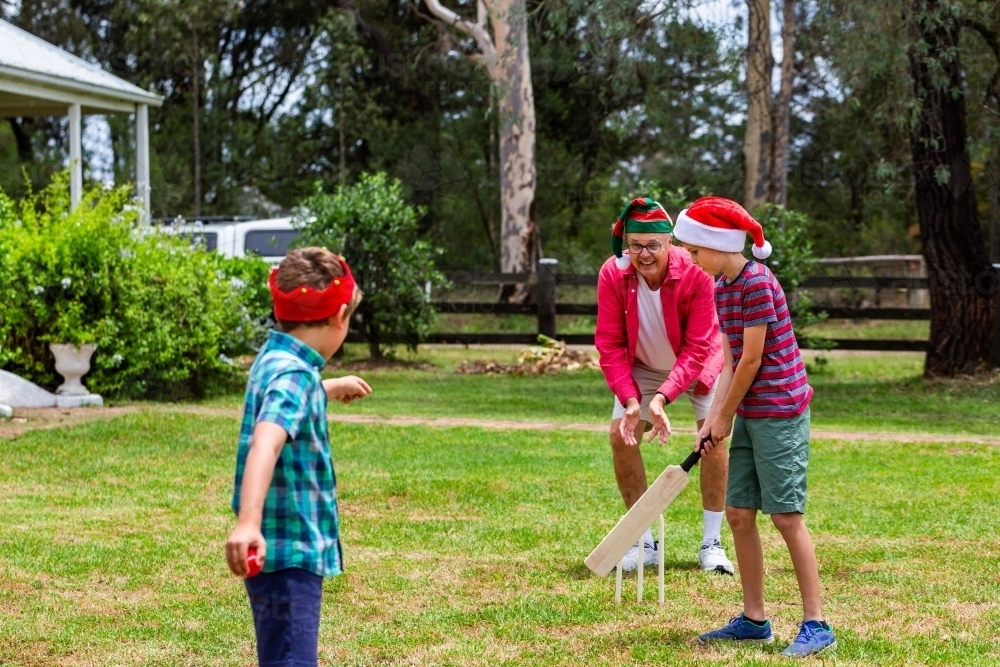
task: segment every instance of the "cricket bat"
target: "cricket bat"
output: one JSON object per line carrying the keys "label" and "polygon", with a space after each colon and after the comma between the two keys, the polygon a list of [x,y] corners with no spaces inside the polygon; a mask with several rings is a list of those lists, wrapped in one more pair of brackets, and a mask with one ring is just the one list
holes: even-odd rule
{"label": "cricket bat", "polygon": [[702,449],[691,454],[679,465],[669,465],[585,560],[586,566],[597,575],[603,577],[608,575],[618,564],[625,554],[683,490],[689,482],[689,472],[700,460]]}

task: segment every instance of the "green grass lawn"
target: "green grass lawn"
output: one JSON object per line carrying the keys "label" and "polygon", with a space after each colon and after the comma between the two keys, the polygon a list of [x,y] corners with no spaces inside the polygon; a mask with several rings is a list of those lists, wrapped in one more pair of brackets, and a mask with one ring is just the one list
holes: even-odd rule
{"label": "green grass lawn", "polygon": [[[549,376],[456,375],[454,369],[462,360],[489,359],[512,363],[522,348],[515,346],[424,346],[416,356],[400,352],[400,358],[422,367],[352,370],[351,362],[360,363],[367,357],[363,346],[350,345],[346,353],[347,366],[330,374],[356,373],[369,381],[375,392],[363,401],[348,406],[334,405],[331,410],[347,413],[390,416],[459,417],[508,420],[609,423],[614,400],[599,370]],[[1000,380],[997,375],[957,380],[926,381],[922,377],[923,354],[917,353],[804,352],[815,393],[811,409],[814,429],[944,433],[989,436],[1000,435]],[[676,426],[692,427],[694,416],[686,399],[682,398],[667,409]],[[211,403],[238,408],[243,396],[234,394]]]}
{"label": "green grass lawn", "polygon": [[851,339],[902,339],[925,340],[929,338],[929,321],[913,320],[826,320],[806,328],[805,332],[815,337]]}
{"label": "green grass lawn", "polygon": [[[493,431],[332,424],[331,432],[339,481],[348,574],[326,582],[321,643],[323,665],[678,665],[779,663],[777,652],[793,637],[799,612],[793,571],[776,530],[761,520],[767,568],[767,595],[778,641],[767,648],[699,648],[695,635],[718,626],[739,610],[739,580],[696,570],[700,515],[697,478],[667,512],[666,605],[655,605],[655,574],[647,570],[645,604],[634,604],[634,577],[625,580],[626,603],[613,603],[613,580],[592,577],[581,562],[622,513],[604,434],[573,431]],[[229,509],[237,420],[222,416],[146,412],[59,430],[37,431],[0,443],[0,545],[0,665],[247,665],[253,662],[251,617],[240,582],[227,573],[221,544],[233,522]],[[808,520],[817,544],[827,612],[838,633],[837,665],[994,665],[1000,663],[1000,645],[995,631],[1000,589],[999,515],[994,511],[1000,487],[1000,449],[983,445],[897,444],[821,440],[813,441]],[[687,443],[676,442],[665,448],[644,447],[648,469],[655,472],[686,454]],[[393,390],[379,374],[375,391],[413,397],[403,376]],[[482,389],[475,414],[492,415],[493,393]],[[558,399],[574,393],[559,380],[547,379],[533,388],[561,387]],[[529,400],[525,416],[544,414]]]}

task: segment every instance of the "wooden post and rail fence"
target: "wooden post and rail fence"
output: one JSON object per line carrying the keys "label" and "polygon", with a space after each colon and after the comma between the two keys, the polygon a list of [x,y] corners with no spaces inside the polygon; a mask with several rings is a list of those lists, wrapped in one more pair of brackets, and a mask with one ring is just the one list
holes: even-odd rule
{"label": "wooden post and rail fence", "polygon": [[[534,274],[520,274],[456,272],[448,276],[454,285],[491,285],[525,283],[532,285],[534,304],[516,304],[470,301],[434,301],[433,305],[439,313],[498,315],[534,315],[537,319],[537,333],[431,333],[422,342],[446,344],[536,344],[538,333],[570,344],[593,345],[594,334],[560,334],[557,329],[557,315],[597,316],[597,303],[558,303],[556,296],[557,286],[596,287],[597,274],[559,273],[559,261],[552,259],[541,259]],[[931,287],[919,256],[880,256],[864,258],[838,258],[816,262],[822,268],[833,266],[850,269],[851,265],[879,264],[891,266],[901,264],[906,267],[903,276],[894,275],[855,276],[849,275],[818,275],[807,278],[797,289],[816,290],[846,289],[851,290],[875,290],[876,294],[899,290],[907,290],[908,307],[848,307],[818,306],[813,310],[824,313],[830,319],[930,320],[928,291]],[[825,339],[834,344],[836,349],[883,351],[926,351],[927,341],[910,339]],[[994,330],[994,363],[1000,367],[1000,264],[994,266],[993,288],[998,304]],[[353,342],[362,340],[358,334],[352,333],[348,340]]]}

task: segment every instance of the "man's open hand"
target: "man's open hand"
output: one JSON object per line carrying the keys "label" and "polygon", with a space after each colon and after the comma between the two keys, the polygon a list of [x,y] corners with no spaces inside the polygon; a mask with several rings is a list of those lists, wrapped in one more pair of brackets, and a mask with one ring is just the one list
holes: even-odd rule
{"label": "man's open hand", "polygon": [[659,443],[661,447],[667,440],[671,434],[671,427],[669,419],[664,411],[665,400],[662,394],[656,394],[651,401],[649,408],[649,415],[652,428],[650,438],[651,442],[659,435]]}
{"label": "man's open hand", "polygon": [[633,398],[627,402],[625,415],[621,418],[619,428],[623,442],[627,445],[634,446],[638,444],[635,434],[635,430],[641,418],[641,412],[640,405],[637,399]]}

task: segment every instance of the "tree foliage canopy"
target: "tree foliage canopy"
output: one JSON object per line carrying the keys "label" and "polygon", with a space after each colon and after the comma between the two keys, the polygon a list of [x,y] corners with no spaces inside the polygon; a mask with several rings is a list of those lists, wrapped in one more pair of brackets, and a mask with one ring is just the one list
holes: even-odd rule
{"label": "tree foliage canopy", "polygon": [[[166,217],[194,211],[193,78],[199,76],[202,214],[269,214],[292,210],[319,180],[328,187],[354,182],[361,173],[382,171],[401,181],[403,197],[421,209],[417,234],[448,251],[439,260],[440,269],[498,267],[499,214],[496,91],[474,57],[475,45],[436,22],[418,0],[309,0],[224,2],[220,0],[26,0],[7,9],[7,18],[43,38],[167,98],[152,115],[153,213]],[[534,0],[528,2],[532,74],[537,116],[537,214],[544,252],[576,270],[595,269],[605,257],[607,231],[622,195],[637,196],[644,182],[740,197],[743,174],[745,7],[721,17],[703,18],[698,4],[674,0]],[[907,54],[922,46],[909,1],[803,0],[796,3],[795,87],[792,108],[788,207],[810,216],[809,236],[819,256],[920,250],[909,138],[920,104],[911,87]],[[960,21],[961,86],[951,93],[967,98],[970,168],[984,225],[990,219],[988,196],[997,179],[996,156],[1000,133],[998,78],[1000,20],[993,6],[972,0],[938,2]],[[0,184],[11,193],[24,192],[20,164],[38,188],[64,161],[67,128],[61,119],[22,118],[0,127]],[[112,152],[86,155],[91,178],[127,182],[134,164],[131,118],[108,116]],[[475,1],[451,0],[445,4],[464,15],[475,15]]]}

